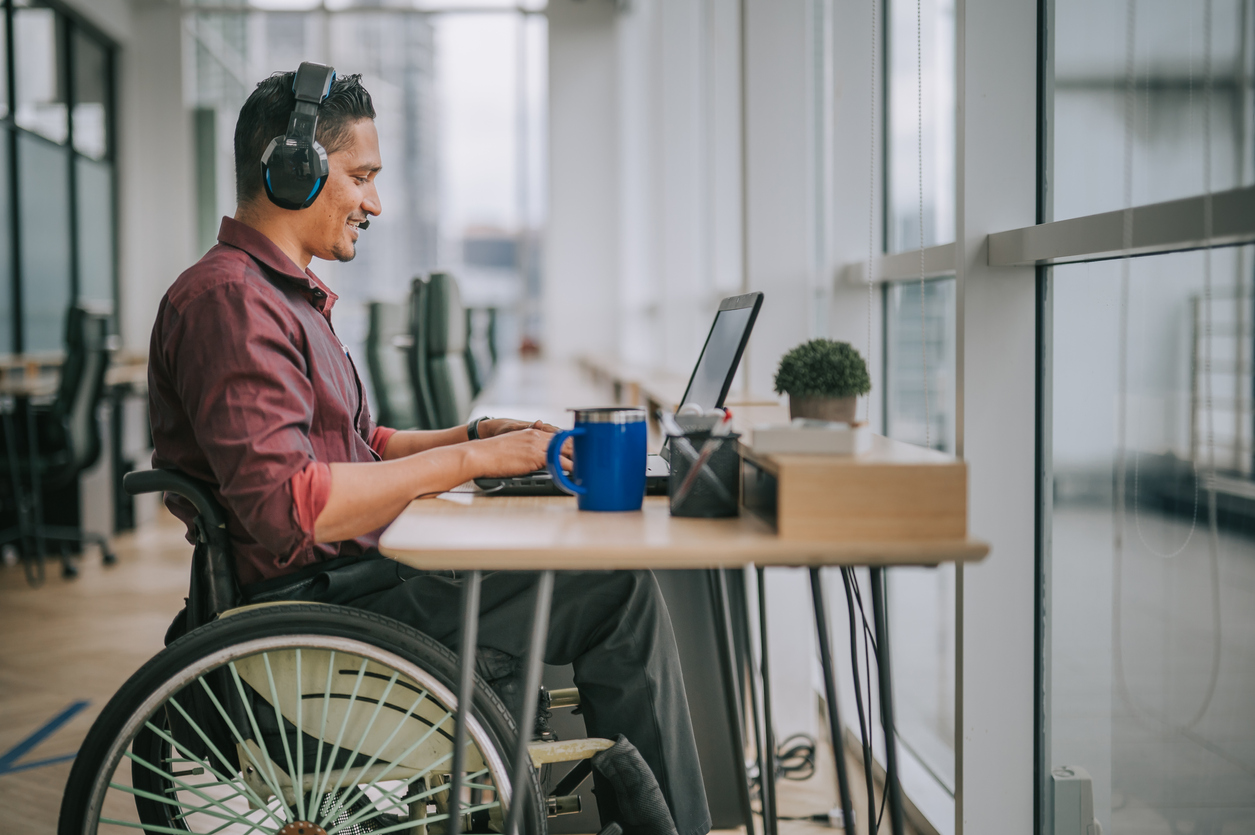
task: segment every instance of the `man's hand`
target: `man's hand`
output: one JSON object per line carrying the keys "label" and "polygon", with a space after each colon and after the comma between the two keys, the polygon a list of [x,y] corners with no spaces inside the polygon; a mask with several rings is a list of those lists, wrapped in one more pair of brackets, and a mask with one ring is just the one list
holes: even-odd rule
{"label": "man's hand", "polygon": [[[549,426],[537,420],[534,424],[525,424],[471,444],[467,451],[473,455],[473,468],[479,474],[475,477],[506,477],[519,475],[546,468],[546,454],[551,439],[557,431],[556,427],[543,428]],[[571,470],[572,463],[568,450],[564,449],[560,459],[564,470]]]}
{"label": "man's hand", "polygon": [[557,427],[539,420],[531,421],[523,421],[504,418],[496,418],[481,421],[478,427],[478,431],[481,439],[492,438],[506,433],[530,429],[536,429],[555,434],[561,430]]}

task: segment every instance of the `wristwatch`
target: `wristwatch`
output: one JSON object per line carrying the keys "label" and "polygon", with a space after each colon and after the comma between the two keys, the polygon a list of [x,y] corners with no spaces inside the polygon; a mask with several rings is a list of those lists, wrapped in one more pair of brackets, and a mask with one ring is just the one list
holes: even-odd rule
{"label": "wristwatch", "polygon": [[492,420],[493,418],[486,416],[482,416],[470,421],[467,425],[467,430],[468,440],[480,440],[481,438],[479,434],[479,425],[481,421]]}

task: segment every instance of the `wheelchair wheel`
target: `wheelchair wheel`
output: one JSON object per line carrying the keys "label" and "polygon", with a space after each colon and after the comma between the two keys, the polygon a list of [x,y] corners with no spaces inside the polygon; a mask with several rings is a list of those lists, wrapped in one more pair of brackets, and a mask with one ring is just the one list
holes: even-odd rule
{"label": "wheelchair wheel", "polygon": [[[137,671],[110,701],[88,733],[71,771],[60,811],[59,835],[92,835],[109,832],[341,835],[388,832],[439,835],[447,831],[449,779],[456,717],[457,657],[433,639],[390,619],[359,610],[315,604],[284,604],[230,613],[176,641]],[[513,720],[491,689],[478,679],[467,728],[461,831],[501,831],[504,812],[512,802],[523,802],[522,833],[545,834],[545,808],[534,768],[522,789],[511,792],[507,754],[517,739]]]}

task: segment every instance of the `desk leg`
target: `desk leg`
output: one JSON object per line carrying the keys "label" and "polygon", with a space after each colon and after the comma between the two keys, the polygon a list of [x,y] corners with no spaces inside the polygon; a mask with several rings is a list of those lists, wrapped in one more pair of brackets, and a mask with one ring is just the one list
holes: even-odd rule
{"label": "desk leg", "polygon": [[733,747],[734,773],[738,775],[738,793],[747,835],[754,835],[753,811],[749,791],[749,782],[745,764],[745,750],[742,726],[744,714],[741,707],[738,673],[736,667],[727,579],[723,569],[712,569],[709,573],[712,584],[711,592],[716,616],[716,641],[719,651],[727,711],[729,718],[729,731]]}
{"label": "desk leg", "polygon": [[525,660],[525,678],[522,704],[517,722],[519,734],[511,783],[512,795],[507,824],[504,831],[508,835],[517,835],[524,804],[531,801],[529,794],[523,791],[523,787],[529,784],[529,771],[532,767],[528,748],[535,722],[554,584],[554,570],[547,570],[539,573],[536,600],[529,646]]}
{"label": "desk leg", "polygon": [[886,789],[889,794],[889,809],[892,835],[903,835],[904,825],[901,798],[901,790],[898,773],[893,711],[893,699],[891,679],[891,660],[884,585],[884,568],[871,568],[870,572],[878,657],[877,662],[881,708],[881,715],[886,747]]}
{"label": "desk leg", "polygon": [[[848,833],[855,832],[843,742],[843,728],[839,716],[835,675],[830,641],[826,599],[820,568],[810,568],[810,581],[815,619],[824,681],[830,736],[837,774],[839,798],[843,817],[843,829]],[[869,833],[874,826],[874,810],[869,813]]]}
{"label": "desk leg", "polygon": [[467,739],[467,722],[473,703],[475,659],[478,642],[477,638],[482,574],[478,570],[467,573],[462,588],[462,623],[460,653],[459,685],[451,775],[450,793],[448,797],[450,814],[446,831],[452,835],[459,835],[461,824],[460,809]]}
{"label": "desk leg", "polygon": [[762,788],[763,825],[765,835],[778,835],[778,813],[776,801],[776,745],[773,728],[766,605],[765,584],[765,573],[763,567],[757,567],[757,585],[761,648],[761,660],[760,667],[762,682],[763,704],[762,756],[760,756],[760,781]]}

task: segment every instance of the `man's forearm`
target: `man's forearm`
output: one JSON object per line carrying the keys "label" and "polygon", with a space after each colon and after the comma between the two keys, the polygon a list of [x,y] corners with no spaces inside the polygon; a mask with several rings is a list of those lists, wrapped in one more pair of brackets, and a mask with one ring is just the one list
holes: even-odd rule
{"label": "man's forearm", "polygon": [[405,430],[396,432],[388,441],[382,456],[386,462],[407,457],[418,453],[468,441],[467,428],[463,425],[441,430]]}
{"label": "man's forearm", "polygon": [[389,460],[375,463],[330,463],[331,487],[327,502],[315,521],[314,536],[317,542],[334,542],[361,536],[390,523],[416,496],[450,489],[474,476],[475,470],[470,460],[469,446],[444,446],[394,460],[391,453],[401,435],[440,434],[441,433],[398,432],[388,443]]}

